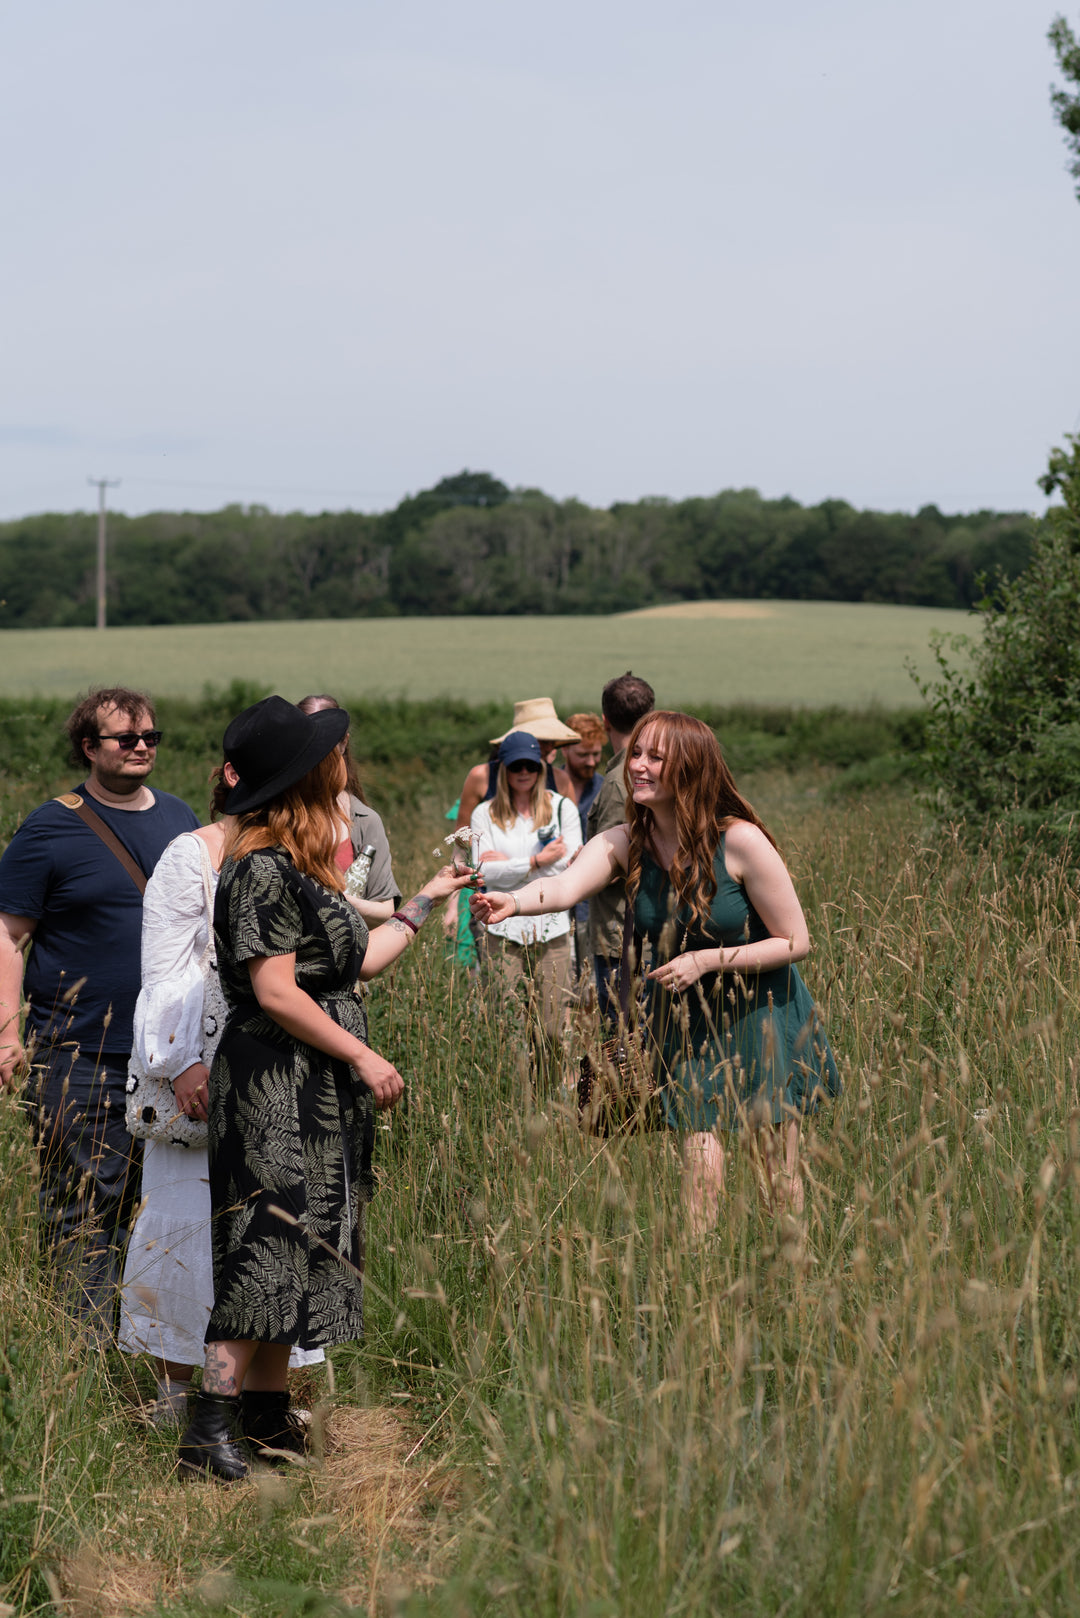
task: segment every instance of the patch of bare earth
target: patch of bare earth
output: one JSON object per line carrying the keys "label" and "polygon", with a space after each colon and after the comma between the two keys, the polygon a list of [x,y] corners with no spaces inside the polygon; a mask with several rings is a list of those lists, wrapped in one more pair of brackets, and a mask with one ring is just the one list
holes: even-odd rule
{"label": "patch of bare earth", "polygon": [[616,615],[624,619],[643,620],[647,619],[688,620],[699,619],[730,620],[769,619],[776,615],[774,607],[769,603],[738,601],[692,601],[636,610]]}

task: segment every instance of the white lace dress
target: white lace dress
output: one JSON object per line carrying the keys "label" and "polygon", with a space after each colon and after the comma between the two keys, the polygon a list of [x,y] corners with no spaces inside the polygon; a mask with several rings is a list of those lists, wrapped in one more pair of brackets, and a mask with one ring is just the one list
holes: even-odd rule
{"label": "white lace dress", "polygon": [[[119,1345],[126,1353],[145,1353],[180,1364],[202,1364],[206,1326],[213,1303],[210,1227],[211,1214],[206,1147],[145,1142],[140,1210],[127,1252],[122,1288]],[[134,1019],[134,1057],[143,1071],[173,1080],[195,1062],[211,1063],[226,1013],[215,970],[206,986],[200,964],[212,944],[212,912],[208,905],[218,881],[204,840],[186,833],[167,846],[146,886],[142,929],[142,984]],[[292,1349],[289,1365],[296,1366],[324,1360],[324,1350]]]}

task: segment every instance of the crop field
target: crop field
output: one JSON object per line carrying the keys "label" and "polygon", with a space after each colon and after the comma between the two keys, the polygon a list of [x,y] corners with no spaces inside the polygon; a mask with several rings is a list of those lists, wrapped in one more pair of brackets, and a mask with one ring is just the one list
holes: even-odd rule
{"label": "crop field", "polygon": [[197,696],[208,683],[221,687],[237,679],[274,689],[294,700],[314,689],[418,700],[447,696],[473,703],[548,694],[563,708],[595,707],[604,681],[629,667],[651,680],[663,706],[703,703],[903,708],[919,701],[905,664],[910,660],[924,676],[933,672],[930,633],[970,633],[976,622],[969,614],[939,609],[819,602],[756,602],[693,603],[609,617],[372,619],[109,629],[0,631],[0,696],[69,696],[91,684],[135,684],[159,694]]}
{"label": "crop field", "polygon": [[[804,1128],[807,1211],[797,1222],[764,1208],[748,1154],[732,1154],[721,1220],[707,1240],[687,1239],[675,1140],[663,1134],[603,1143],[578,1132],[570,1089],[533,1093],[522,1009],[488,993],[449,961],[435,920],[370,995],[371,1043],[401,1067],[410,1099],[378,1131],[379,1186],[369,1217],[365,1341],[334,1350],[330,1372],[307,1372],[299,1391],[316,1412],[315,1463],[225,1489],[178,1482],[172,1440],[137,1419],[152,1384],[146,1366],[95,1350],[73,1332],[37,1266],[34,1152],[14,1096],[0,1096],[0,1376],[0,1603],[0,1612],[267,1618],[361,1614],[392,1618],[636,1618],[735,1615],[1058,1615],[1080,1606],[1080,1005],[1075,888],[1068,872],[992,841],[974,850],[933,824],[901,787],[836,798],[827,768],[761,766],[739,780],[777,834],[806,908],[814,947],[805,975],[822,1006],[844,1079],[844,1095]],[[398,873],[408,893],[430,869],[462,768],[444,761],[388,819]],[[198,759],[163,758],[161,785],[193,792],[213,758],[218,718]],[[70,782],[55,754],[34,780],[38,798]]]}

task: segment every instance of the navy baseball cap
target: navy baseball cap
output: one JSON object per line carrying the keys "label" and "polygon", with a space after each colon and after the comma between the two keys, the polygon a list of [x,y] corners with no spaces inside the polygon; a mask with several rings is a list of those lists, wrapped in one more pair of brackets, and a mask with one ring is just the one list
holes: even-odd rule
{"label": "navy baseball cap", "polygon": [[543,760],[539,741],[534,735],[524,731],[513,731],[506,736],[498,748],[498,762],[508,768],[516,763],[527,762],[535,763],[539,769],[543,770]]}

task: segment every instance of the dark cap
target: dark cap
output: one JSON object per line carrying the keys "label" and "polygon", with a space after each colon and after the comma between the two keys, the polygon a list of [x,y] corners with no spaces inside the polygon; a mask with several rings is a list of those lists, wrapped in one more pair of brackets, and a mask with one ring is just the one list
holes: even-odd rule
{"label": "dark cap", "polygon": [[521,731],[512,731],[501,742],[498,752],[498,763],[508,768],[513,764],[527,761],[535,763],[542,771],[543,759],[539,740],[529,732]]}

